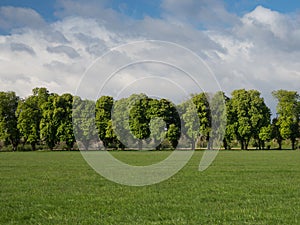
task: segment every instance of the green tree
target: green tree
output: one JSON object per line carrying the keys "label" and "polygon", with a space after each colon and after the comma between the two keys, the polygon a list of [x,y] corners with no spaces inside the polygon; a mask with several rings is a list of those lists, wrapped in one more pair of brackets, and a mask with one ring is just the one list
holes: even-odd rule
{"label": "green tree", "polygon": [[179,138],[180,138],[180,129],[175,124],[171,124],[168,129],[167,132],[166,136],[170,143],[173,149],[175,149],[177,147]]}
{"label": "green tree", "polygon": [[150,119],[148,115],[147,116],[148,108],[148,101],[149,101],[148,97],[144,97],[142,98],[137,100],[131,108],[130,111],[129,117],[130,129],[133,134],[138,140],[138,145],[139,149],[142,149],[143,138],[144,139],[148,138],[150,135],[150,129],[149,125],[150,123]]}
{"label": "green tree", "polygon": [[57,128],[57,134],[56,134],[60,141],[65,143],[69,151],[73,148],[75,142],[75,138],[73,130],[72,117],[72,111],[73,97],[71,94],[67,93],[60,96],[56,96],[53,103],[54,105],[54,118]]}
{"label": "green tree", "polygon": [[232,91],[232,97],[230,101],[229,113],[231,117],[228,121],[230,122],[229,128],[231,132],[233,131],[237,140],[240,142],[242,149],[247,149],[250,141],[252,137],[257,141],[260,149],[262,145],[262,141],[259,137],[259,134],[262,128],[268,126],[270,123],[270,112],[269,108],[265,105],[264,100],[261,96],[259,92],[255,90],[251,90],[247,91],[243,89]]}
{"label": "green tree", "polygon": [[20,141],[20,133],[17,127],[17,120],[16,111],[18,106],[19,98],[20,97],[16,96],[15,92],[0,92],[0,139],[4,141],[8,141],[12,145],[13,151],[15,151]]}
{"label": "green tree", "polygon": [[59,96],[56,94],[52,94],[48,97],[48,101],[44,103],[41,105],[42,113],[42,117],[40,123],[40,136],[42,141],[44,141],[50,150],[53,150],[59,139],[57,135],[57,129],[59,125],[57,119],[57,111],[55,111],[55,107],[54,105],[55,99]]}
{"label": "green tree", "polygon": [[181,104],[179,107],[181,111],[182,116],[182,120],[184,125],[182,128],[182,132],[190,141],[192,150],[196,149],[195,148],[197,138],[199,135],[200,129],[199,122],[199,118],[197,112],[197,110],[194,104],[191,99],[189,99]]}
{"label": "green tree", "polygon": [[[195,105],[199,119],[200,127],[199,126],[200,139],[204,139],[207,143],[209,141],[211,128],[211,113],[209,104],[208,97],[207,93],[199,93],[201,94],[194,95],[192,96],[192,100]],[[209,148],[212,146],[206,146]]]}
{"label": "green tree", "polygon": [[43,104],[48,101],[49,93],[46,88],[34,88],[32,91],[34,94],[23,100],[19,101],[17,112],[18,124],[18,128],[24,140],[24,145],[27,141],[31,146],[33,151],[36,149],[36,145],[40,139],[40,123],[42,116],[42,109],[41,109]]}
{"label": "green tree", "polygon": [[109,135],[106,134],[108,128],[108,124],[111,127],[108,129],[112,129],[111,118],[111,112],[114,102],[113,98],[109,96],[102,96],[97,100],[96,105],[96,110],[95,114],[96,126],[98,131],[99,137],[103,143],[104,147],[107,148],[112,140],[114,140],[113,136]]}
{"label": "green tree", "polygon": [[215,93],[214,93],[210,101],[211,122],[211,139],[210,141],[211,145],[216,146],[216,147],[221,146],[222,142],[225,149],[229,148],[228,147],[228,143],[229,137],[226,138],[226,129],[227,119],[226,104],[229,100],[229,99],[225,94],[224,92],[219,91]]}
{"label": "green tree", "polygon": [[[248,93],[251,100],[250,102],[249,115],[250,115],[251,127],[252,135],[257,144],[258,148],[260,149],[264,148],[264,142],[267,140],[265,136],[259,134],[264,133],[269,130],[270,131],[269,127],[271,114],[270,110],[266,105],[263,98],[260,96],[260,92],[256,90],[249,90]],[[259,137],[264,137],[265,140],[264,140]]]}
{"label": "green tree", "polygon": [[17,126],[24,140],[24,144],[28,142],[31,146],[33,151],[37,150],[36,149],[36,145],[38,142],[40,138],[40,131],[39,127],[41,118],[41,111],[39,107],[38,106],[38,100],[37,96],[29,96],[29,97],[19,102],[17,110],[18,125]]}
{"label": "green tree", "polygon": [[83,100],[79,97],[75,96],[73,98],[73,108],[72,112],[73,122],[73,130],[77,141],[80,146],[81,149],[83,149],[87,150],[91,148],[98,148],[97,144],[99,139],[97,129],[95,123],[95,102],[90,100]]}
{"label": "green tree", "polygon": [[279,127],[280,135],[281,135],[283,139],[290,139],[292,143],[292,149],[295,149],[295,147],[296,140],[299,136],[299,118],[300,114],[299,105],[299,98],[300,100],[299,94],[295,91],[280,90],[272,92],[274,98],[278,100],[277,109],[277,115],[278,117],[277,124]]}

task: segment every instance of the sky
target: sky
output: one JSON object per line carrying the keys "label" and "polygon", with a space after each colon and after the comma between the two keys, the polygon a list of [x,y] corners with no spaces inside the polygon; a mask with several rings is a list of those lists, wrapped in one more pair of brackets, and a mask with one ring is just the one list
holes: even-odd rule
{"label": "sky", "polygon": [[[160,95],[180,99],[179,94],[184,95],[190,94],[200,89],[210,91],[210,86],[214,86],[229,95],[233,90],[242,88],[259,90],[274,114],[276,103],[271,94],[273,90],[283,89],[300,91],[300,1],[292,0],[287,2],[280,0],[225,0],[151,0],[129,1],[111,0],[58,0],[54,1],[26,0],[0,0],[0,91],[14,91],[21,97],[29,96],[34,87],[47,87],[51,92],[62,93],[68,92],[90,98],[103,93],[118,97],[136,91],[144,92],[154,96]],[[109,74],[105,73],[115,68],[118,72],[107,82]],[[147,60],[147,62],[131,65],[132,59]],[[191,75],[201,84],[196,87],[192,82]],[[148,40],[157,40],[157,42],[142,42]],[[196,65],[197,59],[201,65]],[[123,69],[118,70],[117,65]]]}

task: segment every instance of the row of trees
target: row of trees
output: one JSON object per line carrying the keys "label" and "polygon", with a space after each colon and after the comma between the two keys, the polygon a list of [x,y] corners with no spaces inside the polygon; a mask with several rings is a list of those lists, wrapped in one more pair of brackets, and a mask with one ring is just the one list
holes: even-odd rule
{"label": "row of trees", "polygon": [[[64,143],[67,149],[73,149],[76,141],[85,148],[89,148],[100,138],[102,146],[106,148],[141,148],[145,147],[160,149],[166,141],[175,149],[178,144],[179,140],[184,140],[193,150],[197,143],[209,148],[213,148],[212,137],[222,135],[222,144],[225,149],[230,149],[232,141],[239,141],[241,149],[248,149],[250,141],[254,142],[257,148],[264,149],[266,141],[275,140],[279,143],[277,148],[281,149],[283,140],[290,140],[292,149],[296,148],[297,139],[300,135],[299,123],[300,115],[300,99],[297,92],[284,90],[274,91],[273,95],[278,101],[276,117],[271,121],[271,113],[259,91],[242,89],[233,91],[230,98],[221,92],[211,95],[207,93],[201,93],[193,95],[186,101],[179,105],[175,105],[166,99],[156,99],[150,98],[144,94],[134,94],[127,98],[116,100],[109,96],[102,96],[96,102],[89,100],[83,100],[79,97],[68,94],[59,95],[54,93],[50,93],[46,88],[34,88],[31,96],[24,99],[19,98],[14,92],[0,92],[0,140],[6,145],[10,144],[15,151],[19,144],[30,144],[33,151],[38,144],[43,144],[52,150],[59,143]],[[216,134],[220,130],[224,130],[224,134]]]}

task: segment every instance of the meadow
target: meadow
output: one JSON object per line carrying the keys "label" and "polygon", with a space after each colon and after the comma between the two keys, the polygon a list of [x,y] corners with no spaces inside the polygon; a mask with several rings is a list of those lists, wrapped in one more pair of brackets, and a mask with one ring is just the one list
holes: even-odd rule
{"label": "meadow", "polygon": [[[4,152],[0,153],[0,224],[256,224],[300,224],[300,151],[221,151],[213,163],[205,172],[198,172],[198,166],[202,155],[201,151],[195,153],[190,161],[179,173],[167,180],[158,184],[142,187],[123,186],[107,180],[95,172],[84,160],[79,152]],[[125,152],[112,152],[115,157],[134,165],[144,165],[156,162],[166,157],[170,152],[164,151],[142,152]]]}

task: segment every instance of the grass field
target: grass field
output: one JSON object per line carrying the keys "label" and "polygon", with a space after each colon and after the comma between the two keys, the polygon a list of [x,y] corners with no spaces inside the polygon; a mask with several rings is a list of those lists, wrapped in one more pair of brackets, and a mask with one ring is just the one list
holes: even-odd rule
{"label": "grass field", "polygon": [[[200,173],[197,169],[203,152],[196,152],[190,162],[177,174],[168,180],[155,185],[143,187],[136,187],[122,186],[105,179],[92,170],[84,160],[79,152],[30,152],[0,153],[0,224],[7,224],[256,224],[300,224],[300,151],[225,151],[220,152],[213,164],[208,170]],[[171,152],[113,152],[118,158],[136,165],[147,164],[164,158]]]}

